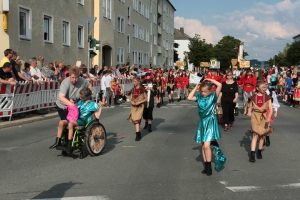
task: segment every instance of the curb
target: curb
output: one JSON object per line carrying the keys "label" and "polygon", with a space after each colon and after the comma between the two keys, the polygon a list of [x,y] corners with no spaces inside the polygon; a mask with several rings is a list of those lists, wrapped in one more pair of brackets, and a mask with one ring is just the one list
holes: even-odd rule
{"label": "curb", "polygon": [[57,112],[53,113],[52,113],[44,115],[33,116],[28,118],[20,119],[16,119],[12,121],[0,122],[0,130],[6,128],[22,125],[31,123],[35,122],[40,121],[51,119],[57,117],[59,117],[58,116]]}

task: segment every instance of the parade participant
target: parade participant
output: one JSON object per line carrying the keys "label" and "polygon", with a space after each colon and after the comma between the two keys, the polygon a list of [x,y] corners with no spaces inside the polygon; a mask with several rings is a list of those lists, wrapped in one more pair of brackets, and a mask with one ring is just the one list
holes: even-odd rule
{"label": "parade participant", "polygon": [[293,99],[296,103],[296,107],[297,105],[299,109],[300,107],[300,74],[298,74],[297,77],[297,81],[295,87],[294,96],[293,94]]}
{"label": "parade participant", "polygon": [[[97,103],[93,101],[91,101],[92,96],[92,92],[89,88],[85,88],[79,91],[80,100],[76,103],[76,107],[77,106],[79,111],[79,115],[78,119],[70,119],[74,116],[71,116],[68,115],[67,119],[60,120],[59,124],[58,125],[57,136],[55,142],[52,146],[49,147],[49,149],[57,148],[58,150],[62,150],[68,152],[66,153],[71,154],[71,147],[73,136],[74,128],[78,126],[83,126],[93,120],[93,113],[95,116],[95,118],[99,119],[101,114],[103,103],[101,102]],[[63,146],[62,147],[61,140],[64,126],[68,126],[68,136],[67,147]],[[70,105],[73,106],[75,105]]]}
{"label": "parade participant", "polygon": [[188,97],[189,93],[188,94],[189,82],[189,77],[186,72],[187,71],[182,71],[182,73],[180,77],[180,80],[181,88],[184,94],[184,100]]}
{"label": "parade participant", "polygon": [[226,81],[222,83],[222,89],[218,98],[218,104],[220,104],[222,105],[223,115],[224,131],[227,131],[231,126],[232,128],[232,124],[234,121],[234,109],[236,106],[236,105],[238,98],[238,88],[237,84],[233,79],[233,73],[230,71],[229,70],[226,74]]}
{"label": "parade participant", "polygon": [[141,134],[140,125],[143,114],[144,107],[144,103],[147,102],[147,96],[145,88],[140,86],[140,77],[134,77],[132,80],[134,87],[131,91],[130,101],[131,103],[131,113],[128,119],[127,120],[131,122],[135,125],[136,132],[136,136],[135,141],[140,141],[142,137]]}
{"label": "parade participant", "polygon": [[[268,94],[271,98],[272,102],[272,106],[274,115],[274,117],[277,117],[278,115],[278,109],[280,106],[280,104],[278,102],[277,95],[274,88],[272,89],[268,89],[266,90],[266,94]],[[270,146],[270,137],[268,134],[265,138],[265,144],[266,146]],[[270,123],[269,123],[270,132],[273,132],[274,130],[271,126],[270,124],[272,124],[274,121],[271,115]],[[267,110],[267,114],[269,114],[270,110]],[[266,86],[268,86],[267,83]]]}
{"label": "parade participant", "polygon": [[[271,98],[270,96],[266,94],[267,87],[265,82],[261,81],[258,81],[256,87],[256,88],[258,92],[250,97],[249,96],[249,101],[248,116],[251,117],[251,125],[252,127],[250,132],[253,134],[251,145],[251,152],[249,160],[251,162],[255,162],[255,156],[257,141],[259,138],[259,145],[257,153],[257,159],[262,159],[262,155],[261,153],[263,146],[264,141],[264,137],[269,135],[270,133],[269,123],[273,112]],[[269,113],[267,113],[268,108],[269,109]]]}
{"label": "parade participant", "polygon": [[180,75],[176,75],[175,78],[175,85],[177,97],[177,102],[181,101],[181,91],[182,85],[181,84]]}
{"label": "parade participant", "polygon": [[153,80],[153,75],[149,73],[148,72],[145,76],[144,80],[143,85],[146,91],[147,97],[147,101],[144,103],[143,118],[145,120],[145,124],[144,129],[148,129],[148,132],[152,132],[152,127],[153,116],[154,100],[154,96],[156,96],[157,89],[156,88],[156,84],[152,82]]}
{"label": "parade participant", "polygon": [[92,91],[92,87],[88,81],[81,77],[79,77],[80,73],[80,71],[78,67],[75,66],[70,68],[69,72],[70,76],[62,81],[60,86],[60,90],[57,101],[56,102],[56,108],[57,110],[61,120],[65,120],[68,113],[68,111],[64,109],[65,107],[66,106],[73,105],[78,101],[80,100],[80,96],[79,93],[81,89],[88,87]]}
{"label": "parade participant", "polygon": [[169,99],[169,103],[173,102],[173,96],[174,90],[175,78],[173,74],[173,72],[170,68],[167,80],[167,90]]}
{"label": "parade participant", "polygon": [[[217,99],[222,87],[221,83],[215,80],[211,79],[205,79],[202,83],[198,83],[188,96],[188,100],[193,101],[197,100],[199,117],[200,117],[195,137],[195,141],[198,143],[202,143],[202,153],[203,159],[205,163],[205,169],[201,172],[208,176],[212,175],[212,171],[211,164],[212,154],[210,146],[211,144],[216,151],[215,160],[215,170],[220,171],[225,164],[226,158],[222,152],[216,140],[222,138],[219,130],[217,118],[215,114]],[[217,87],[216,91],[212,91],[212,84],[215,84]],[[201,94],[194,94],[198,89]]]}
{"label": "parade participant", "polygon": [[244,74],[241,76],[239,82],[238,80],[238,85],[240,85],[242,87],[243,91],[243,99],[244,111],[243,115],[246,116],[247,114],[248,102],[248,98],[253,95],[253,92],[255,92],[256,82],[256,78],[252,73],[251,69],[247,69],[246,74]]}
{"label": "parade participant", "polygon": [[219,82],[222,83],[226,81],[227,79],[225,70],[220,70],[220,77]]}
{"label": "parade participant", "polygon": [[156,85],[157,90],[156,93],[156,100],[157,108],[160,108],[161,104],[162,94],[162,83],[161,76],[158,75],[158,71],[157,70],[156,76],[154,81]]}
{"label": "parade participant", "polygon": [[[217,73],[217,69],[211,68],[210,69],[210,73],[204,78],[207,79],[211,79],[215,80],[219,82],[220,78],[219,74],[218,76]],[[217,89],[216,85],[213,84],[212,87],[212,91],[216,91],[216,87]]]}

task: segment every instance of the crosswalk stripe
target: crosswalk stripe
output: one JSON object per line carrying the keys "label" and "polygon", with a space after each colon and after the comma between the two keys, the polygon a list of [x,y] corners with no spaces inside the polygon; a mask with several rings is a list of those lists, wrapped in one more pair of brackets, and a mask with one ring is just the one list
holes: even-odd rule
{"label": "crosswalk stripe", "polygon": [[85,196],[81,197],[69,197],[57,198],[53,198],[37,199],[26,199],[29,200],[108,200],[110,199],[106,196]]}

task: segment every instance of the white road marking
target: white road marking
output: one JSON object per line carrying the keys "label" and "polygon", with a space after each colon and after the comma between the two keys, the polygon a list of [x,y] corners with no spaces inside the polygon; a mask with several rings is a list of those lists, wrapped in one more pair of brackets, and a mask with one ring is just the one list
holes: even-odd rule
{"label": "white road marking", "polygon": [[197,106],[188,106],[191,107],[199,107]]}
{"label": "white road marking", "polygon": [[[69,197],[57,198],[53,198],[37,199],[30,199],[33,200],[108,200],[110,199],[106,196],[86,196],[82,197]],[[27,200],[29,200],[28,198]]]}
{"label": "white road marking", "polygon": [[226,181],[219,181],[221,184],[226,185],[229,183]]}
{"label": "white road marking", "polygon": [[296,188],[300,188],[300,183],[291,183],[293,184],[282,185],[278,185],[278,187],[285,188],[294,188],[292,189]]}
{"label": "white road marking", "polygon": [[251,186],[237,186],[235,187],[225,187],[228,189],[234,192],[245,192],[256,191],[261,190],[261,187]]}
{"label": "white road marking", "polygon": [[125,108],[132,108],[130,107],[122,107]]}
{"label": "white road marking", "polygon": [[172,108],[182,108],[184,106],[172,106]]}

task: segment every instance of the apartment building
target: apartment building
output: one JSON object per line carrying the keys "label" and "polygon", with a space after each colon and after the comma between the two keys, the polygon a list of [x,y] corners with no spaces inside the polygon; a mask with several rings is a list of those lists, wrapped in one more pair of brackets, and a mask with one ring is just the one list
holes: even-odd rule
{"label": "apartment building", "polygon": [[[53,1],[45,0],[0,0],[0,11],[4,19],[0,21],[0,40],[1,44],[0,49],[2,53],[6,48],[10,48],[18,52],[21,59],[27,61],[32,57],[43,55],[45,59],[45,63],[53,62],[56,60],[60,60],[67,64],[74,65],[78,59],[86,64],[92,65],[97,64],[101,67],[129,63],[137,66],[141,65],[145,67],[155,66],[156,67],[168,68],[173,67],[174,19],[174,13],[176,10],[169,0],[57,0]],[[98,54],[93,59],[89,59],[89,48],[88,37],[89,35],[102,42],[99,44],[100,50],[95,52]],[[94,21],[89,24],[89,31],[85,21],[83,21],[88,18],[95,18],[95,23]]]}
{"label": "apartment building", "polygon": [[53,1],[45,0],[0,0],[0,10],[1,14],[0,27],[0,53],[9,48],[17,51],[21,59],[27,61],[32,57],[38,57],[39,55],[43,55],[45,59],[45,63],[53,62],[57,60],[60,60],[67,64],[75,65],[77,59],[87,64],[88,59],[88,42],[87,38],[88,34],[84,23],[81,19],[89,17],[93,17],[93,4],[94,0],[57,0]]}
{"label": "apartment building", "polygon": [[151,66],[167,68],[173,67],[173,54],[174,32],[174,13],[176,10],[169,0],[103,0],[99,2],[95,2],[94,13],[97,20],[94,26],[94,38],[101,40],[101,49],[93,61],[94,64],[99,64],[99,66],[107,66],[130,63],[130,65],[149,67]]}

